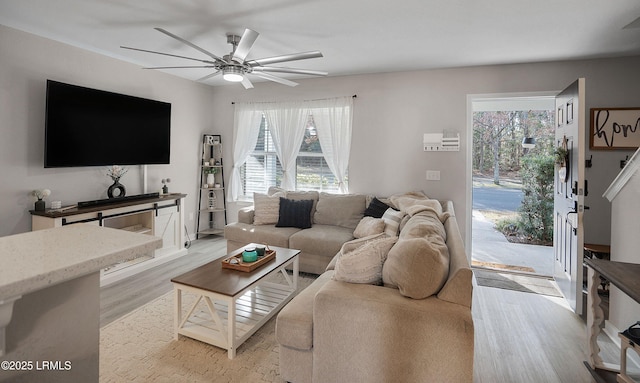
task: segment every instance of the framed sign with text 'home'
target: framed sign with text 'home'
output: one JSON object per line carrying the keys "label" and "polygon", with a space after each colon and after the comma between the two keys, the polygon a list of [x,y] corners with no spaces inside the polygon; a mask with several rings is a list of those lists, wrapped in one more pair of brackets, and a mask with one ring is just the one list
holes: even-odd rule
{"label": "framed sign with text 'home'", "polygon": [[640,108],[590,108],[590,149],[602,150],[625,149],[637,149],[640,145]]}

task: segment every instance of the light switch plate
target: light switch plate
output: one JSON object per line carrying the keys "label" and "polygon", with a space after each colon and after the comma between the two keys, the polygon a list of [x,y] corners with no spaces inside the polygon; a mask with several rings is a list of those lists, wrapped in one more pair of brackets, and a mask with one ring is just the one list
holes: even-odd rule
{"label": "light switch plate", "polygon": [[440,180],[440,171],[431,170],[427,170],[426,173],[426,178],[427,180],[438,181]]}

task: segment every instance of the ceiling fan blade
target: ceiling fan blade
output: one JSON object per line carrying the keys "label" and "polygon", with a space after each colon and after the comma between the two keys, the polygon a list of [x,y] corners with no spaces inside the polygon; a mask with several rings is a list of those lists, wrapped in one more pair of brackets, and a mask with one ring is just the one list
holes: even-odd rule
{"label": "ceiling fan blade", "polygon": [[232,59],[240,63],[244,62],[249,52],[256,40],[259,35],[259,33],[250,29],[246,29],[242,36],[239,42],[233,55]]}
{"label": "ceiling fan blade", "polygon": [[185,59],[201,62],[203,63],[215,65],[217,63],[212,61],[200,59],[189,57],[172,54],[154,51],[136,48],[124,46],[120,46],[120,48],[148,53],[150,53],[167,56]]}
{"label": "ceiling fan blade", "polygon": [[242,85],[243,85],[245,89],[250,89],[255,87],[253,85],[246,75],[244,77],[243,75]]}
{"label": "ceiling fan blade", "polygon": [[268,73],[252,72],[252,74],[258,77],[272,81],[285,85],[293,87],[298,85],[298,83],[279,77],[272,75]]}
{"label": "ceiling fan blade", "polygon": [[258,67],[252,67],[253,71],[266,72],[288,73],[295,74],[310,75],[323,76],[327,76],[329,72],[321,71],[311,70],[292,68],[270,67],[264,67],[260,66]]}
{"label": "ceiling fan blade", "polygon": [[196,80],[198,82],[206,80],[214,77],[218,75],[222,74],[222,71],[218,70],[217,71],[205,76],[200,78]]}
{"label": "ceiling fan blade", "polygon": [[245,63],[253,67],[258,66],[270,65],[271,64],[289,61],[301,60],[306,59],[323,57],[322,53],[318,51],[312,51],[308,52],[304,52],[293,54],[284,55],[265,58],[248,61]]}
{"label": "ceiling fan blade", "polygon": [[192,43],[176,35],[161,28],[154,28],[154,29],[171,37],[207,55],[215,59],[215,60],[224,62],[224,60],[218,56]]}
{"label": "ceiling fan blade", "polygon": [[194,68],[215,68],[215,66],[213,65],[206,65],[204,66],[171,66],[151,67],[145,67],[141,69],[175,69]]}

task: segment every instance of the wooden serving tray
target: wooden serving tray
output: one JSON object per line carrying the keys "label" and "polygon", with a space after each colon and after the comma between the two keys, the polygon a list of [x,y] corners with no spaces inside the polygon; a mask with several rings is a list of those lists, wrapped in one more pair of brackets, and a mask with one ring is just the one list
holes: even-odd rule
{"label": "wooden serving tray", "polygon": [[[276,257],[276,251],[266,248],[264,257],[259,257],[257,261],[253,262],[243,262],[242,257],[242,251],[221,261],[222,268],[232,269],[241,271],[246,272],[250,272],[262,266]],[[237,259],[238,263],[236,264],[230,263],[230,259]]]}

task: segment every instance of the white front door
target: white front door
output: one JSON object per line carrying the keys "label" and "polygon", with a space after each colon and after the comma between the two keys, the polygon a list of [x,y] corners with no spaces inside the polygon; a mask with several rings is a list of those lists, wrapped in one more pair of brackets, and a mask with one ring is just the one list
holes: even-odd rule
{"label": "white front door", "polygon": [[569,151],[563,168],[557,164],[554,179],[554,234],[555,278],[562,292],[573,310],[581,315],[583,311],[583,229],[584,191],[585,187],[584,177],[585,153],[585,82],[584,78],[580,78],[556,96],[556,132],[555,136],[556,148],[564,147]]}

